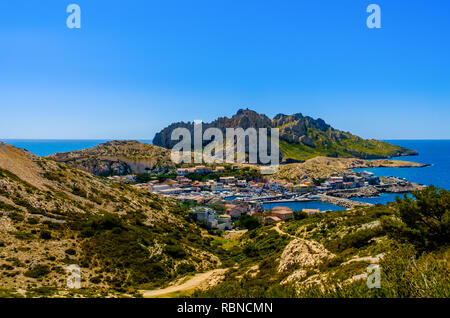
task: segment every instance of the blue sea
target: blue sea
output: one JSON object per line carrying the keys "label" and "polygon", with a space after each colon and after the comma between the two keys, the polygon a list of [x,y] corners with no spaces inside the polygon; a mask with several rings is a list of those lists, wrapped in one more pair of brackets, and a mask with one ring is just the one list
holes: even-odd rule
{"label": "blue sea", "polygon": [[388,142],[418,151],[420,155],[414,156],[395,157],[391,159],[417,162],[421,163],[430,164],[431,166],[420,168],[381,168],[359,169],[355,169],[355,171],[370,171],[379,176],[394,176],[404,178],[410,181],[426,185],[434,185],[441,188],[450,189],[450,140],[385,140]]}
{"label": "blue sea", "polygon": [[[16,147],[28,150],[38,156],[48,156],[56,153],[74,151],[94,147],[102,143],[108,142],[112,140],[76,140],[44,139],[31,140],[29,139],[2,139],[1,141]],[[153,142],[150,140],[138,140],[142,142],[151,144]]]}
{"label": "blue sea", "polygon": [[[419,151],[419,156],[410,156],[391,158],[402,160],[430,164],[430,166],[422,168],[381,168],[355,169],[355,171],[370,171],[379,176],[394,176],[404,178],[408,180],[426,185],[432,185],[450,190],[450,140],[385,140],[388,142]],[[39,156],[47,156],[59,152],[64,152],[78,150],[92,147],[110,140],[36,140],[14,139],[6,139],[1,141],[17,147],[25,149]],[[318,208],[321,210],[338,210],[342,208],[332,205],[314,201],[312,202],[300,202],[286,203],[295,210],[299,210],[303,208]],[[372,203],[387,203],[395,200],[396,194],[384,194],[378,197],[368,198],[355,198],[354,200],[362,201]],[[139,141],[151,144],[152,140],[141,140]]]}
{"label": "blue sea", "polygon": [[[364,202],[374,204],[385,204],[389,202],[393,202],[397,196],[401,198],[403,198],[405,194],[401,193],[383,193],[376,197],[366,197],[352,198],[353,201]],[[412,196],[409,192],[406,196],[411,198]]]}

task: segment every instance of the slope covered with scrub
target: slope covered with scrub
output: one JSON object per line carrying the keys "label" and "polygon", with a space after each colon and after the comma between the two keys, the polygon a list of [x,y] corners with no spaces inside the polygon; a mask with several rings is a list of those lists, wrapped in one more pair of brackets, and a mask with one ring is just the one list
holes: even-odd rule
{"label": "slope covered with scrub", "polygon": [[208,240],[204,238],[196,225],[188,222],[186,209],[177,202],[139,191],[129,186],[113,182],[46,158],[41,158],[23,150],[4,144],[0,144],[0,290],[9,295],[27,294],[32,295],[50,294],[66,288],[66,268],[70,263],[81,266],[83,289],[77,292],[94,293],[130,293],[139,286],[158,286],[186,273],[208,270],[220,264],[220,260],[211,253]]}
{"label": "slope covered with scrub", "polygon": [[[223,263],[232,268],[220,284],[208,290],[195,293],[193,297],[377,297],[450,297],[450,200],[450,192],[431,187],[415,193],[415,200],[408,198],[399,200],[386,206],[381,205],[356,208],[351,210],[321,213],[310,215],[296,212],[295,219],[275,225],[269,225],[249,231],[238,240],[217,242],[224,250],[223,254],[227,256]],[[378,267],[380,275],[380,286],[373,288],[368,288],[367,281],[374,282],[369,275],[374,274],[374,267]]]}

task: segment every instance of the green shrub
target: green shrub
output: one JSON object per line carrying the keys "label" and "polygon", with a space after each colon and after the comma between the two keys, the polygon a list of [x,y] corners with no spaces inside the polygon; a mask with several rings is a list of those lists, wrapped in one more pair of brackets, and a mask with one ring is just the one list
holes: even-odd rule
{"label": "green shrub", "polygon": [[296,220],[300,220],[304,219],[308,217],[308,214],[302,211],[294,211],[294,219]]}
{"label": "green shrub", "polygon": [[164,252],[168,254],[170,256],[176,259],[181,259],[185,257],[187,255],[183,248],[177,245],[166,245],[164,248]]}
{"label": "green shrub", "polygon": [[51,232],[50,232],[46,230],[42,230],[40,233],[40,238],[46,240],[48,240],[52,238]]}
{"label": "green shrub", "polygon": [[65,253],[69,255],[75,255],[76,253],[75,249],[71,248],[70,248],[66,250],[65,249]]}
{"label": "green shrub", "polygon": [[25,275],[25,276],[33,278],[39,278],[45,276],[50,273],[50,269],[48,265],[43,265],[39,264],[34,266],[23,274]]}
{"label": "green shrub", "polygon": [[405,196],[403,199],[396,198],[397,204],[397,218],[387,217],[382,218],[382,226],[389,236],[403,243],[411,242],[419,251],[430,251],[446,245],[450,245],[450,192],[444,189],[439,190],[432,185],[424,190],[413,192],[414,200]]}
{"label": "green shrub", "polygon": [[8,214],[8,216],[11,220],[16,221],[22,221],[24,220],[24,216],[23,215],[18,213],[19,212],[12,212]]}
{"label": "green shrub", "polygon": [[240,228],[245,228],[249,230],[252,230],[257,228],[261,226],[261,222],[258,218],[248,215],[245,214],[240,216],[236,223]]}

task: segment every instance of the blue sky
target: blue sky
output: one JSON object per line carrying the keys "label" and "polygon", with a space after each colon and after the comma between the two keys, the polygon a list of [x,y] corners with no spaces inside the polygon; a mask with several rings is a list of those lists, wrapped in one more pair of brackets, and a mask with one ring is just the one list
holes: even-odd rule
{"label": "blue sky", "polygon": [[[207,122],[219,116],[232,116],[239,108],[248,107],[271,117],[279,113],[300,113],[322,118],[335,127],[368,138],[397,139],[432,138],[450,138],[450,1],[373,0],[369,1],[345,0],[274,1],[270,0],[109,1],[91,0],[20,1],[0,1],[0,138],[151,139],[157,131],[173,121],[201,119]],[[371,3],[379,4],[382,11],[382,29],[367,29],[366,24],[366,7]],[[82,28],[77,30],[66,28],[66,6],[76,2],[81,8]]]}

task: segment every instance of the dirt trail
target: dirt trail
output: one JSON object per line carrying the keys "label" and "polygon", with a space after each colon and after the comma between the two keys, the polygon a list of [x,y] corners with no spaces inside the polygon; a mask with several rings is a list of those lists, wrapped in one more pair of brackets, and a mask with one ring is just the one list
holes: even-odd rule
{"label": "dirt trail", "polygon": [[228,269],[216,269],[203,273],[197,274],[183,283],[174,283],[176,284],[162,289],[150,290],[146,290],[142,291],[143,297],[147,298],[151,298],[167,296],[172,293],[179,292],[185,292],[215,284],[214,280],[216,280],[225,273]]}
{"label": "dirt trail", "polygon": [[284,222],[280,222],[278,223],[277,223],[275,227],[274,226],[275,231],[282,235],[286,235],[290,237],[296,239],[294,238],[298,238],[297,237],[288,233],[287,233],[280,229],[280,225]]}

